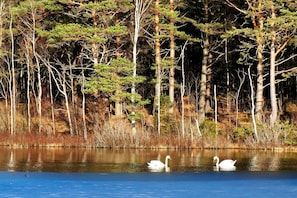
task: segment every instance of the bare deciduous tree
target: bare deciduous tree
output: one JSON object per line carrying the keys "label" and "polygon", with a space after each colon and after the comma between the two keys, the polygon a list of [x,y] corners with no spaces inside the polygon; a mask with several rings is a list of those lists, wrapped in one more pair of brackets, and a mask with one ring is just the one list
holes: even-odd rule
{"label": "bare deciduous tree", "polygon": [[[145,13],[149,7],[152,1],[153,0],[135,0],[134,19],[134,27],[133,45],[133,62],[134,66],[133,73],[133,77],[136,78],[137,72],[137,46],[139,35],[141,28],[141,24]],[[136,91],[136,83],[134,82],[132,82],[131,95],[132,93],[131,101],[133,106],[132,109],[133,109],[131,113],[132,117],[131,124],[132,122],[132,134],[135,135],[136,133],[136,128],[135,124],[136,122],[134,117],[135,115],[135,100],[134,96]]]}

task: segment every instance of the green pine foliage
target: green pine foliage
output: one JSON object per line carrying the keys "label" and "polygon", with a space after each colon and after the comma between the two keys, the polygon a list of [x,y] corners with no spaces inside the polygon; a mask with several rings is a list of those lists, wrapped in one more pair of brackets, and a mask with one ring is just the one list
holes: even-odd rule
{"label": "green pine foliage", "polygon": [[[134,78],[132,74],[134,65],[131,61],[125,58],[117,58],[112,60],[111,60],[109,64],[101,64],[95,65],[95,75],[90,80],[86,82],[86,86],[85,93],[93,93],[102,92],[109,95],[111,101],[125,103],[128,111],[132,108],[131,100],[133,95],[135,102],[133,105],[142,106],[149,103],[147,100],[143,100],[141,96],[137,93],[132,94],[130,91],[133,82],[137,84],[142,83],[145,79],[144,77],[138,76]],[[138,114],[136,118],[139,118]]]}

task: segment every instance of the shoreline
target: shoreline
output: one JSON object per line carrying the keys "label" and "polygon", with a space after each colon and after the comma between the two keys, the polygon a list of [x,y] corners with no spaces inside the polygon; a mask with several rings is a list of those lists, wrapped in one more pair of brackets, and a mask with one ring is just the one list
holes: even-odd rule
{"label": "shoreline", "polygon": [[157,137],[153,136],[142,142],[135,143],[131,142],[120,142],[123,144],[116,144],[118,140],[115,138],[113,144],[100,145],[94,135],[90,136],[86,142],[82,136],[77,135],[73,136],[67,135],[53,135],[51,136],[39,134],[22,134],[13,136],[2,134],[0,134],[0,147],[4,147],[14,149],[23,148],[46,149],[65,149],[69,148],[78,149],[138,149],[161,150],[189,150],[193,149],[222,150],[226,149],[243,150],[267,150],[275,152],[297,152],[297,145],[266,144],[256,143],[252,143],[248,144],[243,142],[232,142],[219,136],[217,142],[208,137],[202,137],[194,139],[184,139],[182,140],[178,137],[165,135]]}
{"label": "shoreline", "polygon": [[165,147],[164,146],[138,147],[101,147],[94,145],[78,145],[46,144],[41,144],[29,145],[13,143],[11,144],[5,144],[0,142],[0,147],[4,148],[15,149],[98,149],[119,150],[248,150],[253,150],[279,152],[297,152],[297,146],[268,146],[266,147],[260,146],[252,148],[244,146],[242,147],[234,147],[230,146],[224,147],[173,147],[169,146]]}

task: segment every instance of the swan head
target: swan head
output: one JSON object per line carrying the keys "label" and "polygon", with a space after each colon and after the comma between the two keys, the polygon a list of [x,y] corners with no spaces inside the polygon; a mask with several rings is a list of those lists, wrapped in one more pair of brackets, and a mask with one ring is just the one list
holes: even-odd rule
{"label": "swan head", "polygon": [[217,161],[219,160],[218,156],[214,156],[213,159],[214,161],[218,160]]}
{"label": "swan head", "polygon": [[167,154],[166,159],[171,160],[171,157],[168,155]]}

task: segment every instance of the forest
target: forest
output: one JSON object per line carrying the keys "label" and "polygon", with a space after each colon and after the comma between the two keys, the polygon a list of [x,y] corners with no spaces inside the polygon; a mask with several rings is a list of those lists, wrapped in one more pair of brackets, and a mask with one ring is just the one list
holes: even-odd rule
{"label": "forest", "polygon": [[91,0],[0,0],[0,127],[1,145],[18,147],[45,146],[120,148],[227,148],[291,147],[297,144],[297,87],[296,46],[297,2],[293,0]]}

